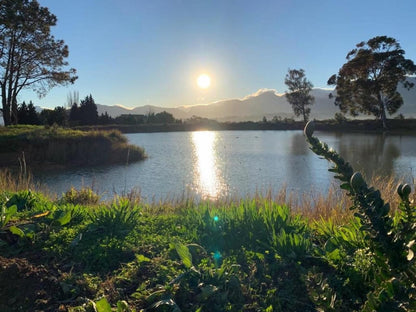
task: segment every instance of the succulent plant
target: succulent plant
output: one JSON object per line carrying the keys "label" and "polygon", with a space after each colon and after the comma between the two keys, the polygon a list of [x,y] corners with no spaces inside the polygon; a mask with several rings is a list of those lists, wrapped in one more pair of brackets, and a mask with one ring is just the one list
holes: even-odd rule
{"label": "succulent plant", "polygon": [[311,138],[315,130],[315,125],[314,121],[309,121],[306,125],[304,129],[304,134],[309,138]]}

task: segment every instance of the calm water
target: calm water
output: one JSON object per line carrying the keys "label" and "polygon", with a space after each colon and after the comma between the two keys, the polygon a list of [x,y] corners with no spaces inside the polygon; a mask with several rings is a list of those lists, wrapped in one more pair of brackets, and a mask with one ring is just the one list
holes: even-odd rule
{"label": "calm water", "polygon": [[[111,197],[115,194],[125,194],[134,189],[140,192],[145,201],[176,199],[184,195],[191,195],[200,198],[228,198],[252,196],[257,193],[265,193],[270,190],[276,193],[283,187],[300,194],[312,191],[325,193],[333,181],[333,174],[328,172],[329,164],[311,152],[308,147],[301,131],[200,131],[196,132],[144,133],[126,135],[130,142],[144,147],[149,157],[146,161],[131,164],[105,167],[83,168],[57,172],[35,173],[37,180],[59,195],[71,187],[91,186],[105,198]],[[385,136],[373,134],[339,134],[316,132],[318,137],[336,150],[352,164],[355,169],[361,171],[368,176],[375,174],[391,174],[409,181],[416,175],[416,136]]]}

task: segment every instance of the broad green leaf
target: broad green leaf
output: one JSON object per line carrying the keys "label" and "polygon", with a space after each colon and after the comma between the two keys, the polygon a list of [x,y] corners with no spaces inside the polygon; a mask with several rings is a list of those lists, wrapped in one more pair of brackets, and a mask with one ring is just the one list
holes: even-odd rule
{"label": "broad green leaf", "polygon": [[122,300],[123,301],[118,301],[117,304],[117,312],[124,312],[129,311],[128,303],[126,301]]}
{"label": "broad green leaf", "polygon": [[10,228],[9,226],[9,231],[13,234],[17,235],[22,238],[23,237],[25,236],[24,232],[19,228],[15,226],[11,226]]}
{"label": "broad green leaf", "polygon": [[71,213],[69,212],[63,212],[61,215],[56,221],[62,226],[70,222],[71,220]]}
{"label": "broad green leaf", "polygon": [[140,254],[136,254],[136,259],[138,263],[146,262],[150,262],[151,260],[151,259],[145,256]]}
{"label": "broad green leaf", "polygon": [[178,254],[186,268],[191,268],[192,266],[192,256],[187,246],[179,242],[176,242],[175,244],[175,248]]}
{"label": "broad green leaf", "polygon": [[96,302],[95,301],[97,312],[112,312],[111,307],[106,298],[103,298]]}

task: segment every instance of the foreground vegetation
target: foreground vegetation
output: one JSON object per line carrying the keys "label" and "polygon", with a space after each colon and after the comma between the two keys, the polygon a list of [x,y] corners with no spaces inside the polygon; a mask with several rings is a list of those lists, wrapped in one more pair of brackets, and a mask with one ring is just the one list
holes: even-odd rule
{"label": "foreground vegetation", "polygon": [[282,311],[411,311],[416,310],[415,287],[415,209],[409,185],[400,185],[398,189],[398,208],[390,210],[381,198],[381,193],[368,186],[359,174],[353,174],[352,168],[335,153],[313,136],[310,126],[305,131],[314,151],[334,163],[333,170],[342,182],[341,187],[347,191],[353,207],[350,211],[335,207],[343,218],[328,217],[324,218],[294,212],[289,207],[265,198],[226,203],[184,201],[176,204],[161,203],[157,205],[145,205],[137,197],[117,198],[109,203],[102,203],[90,189],[70,190],[55,201],[31,190],[3,191],[0,196],[1,217],[0,230],[0,311],[44,310],[49,311]]}
{"label": "foreground vegetation", "polygon": [[82,165],[96,165],[116,163],[123,163],[140,160],[146,157],[143,149],[139,147],[128,144],[126,137],[116,130],[106,131],[84,131],[62,128],[54,126],[50,127],[36,126],[10,126],[8,127],[0,127],[0,166],[10,166],[17,165],[19,159],[33,166],[40,165],[61,165],[65,166]]}

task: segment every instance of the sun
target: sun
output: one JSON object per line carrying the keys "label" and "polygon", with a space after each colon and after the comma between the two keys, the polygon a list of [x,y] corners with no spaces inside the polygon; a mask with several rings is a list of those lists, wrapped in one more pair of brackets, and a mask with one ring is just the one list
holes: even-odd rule
{"label": "sun", "polygon": [[211,77],[206,74],[202,74],[198,76],[197,80],[197,84],[200,88],[205,89],[209,88],[211,84]]}

